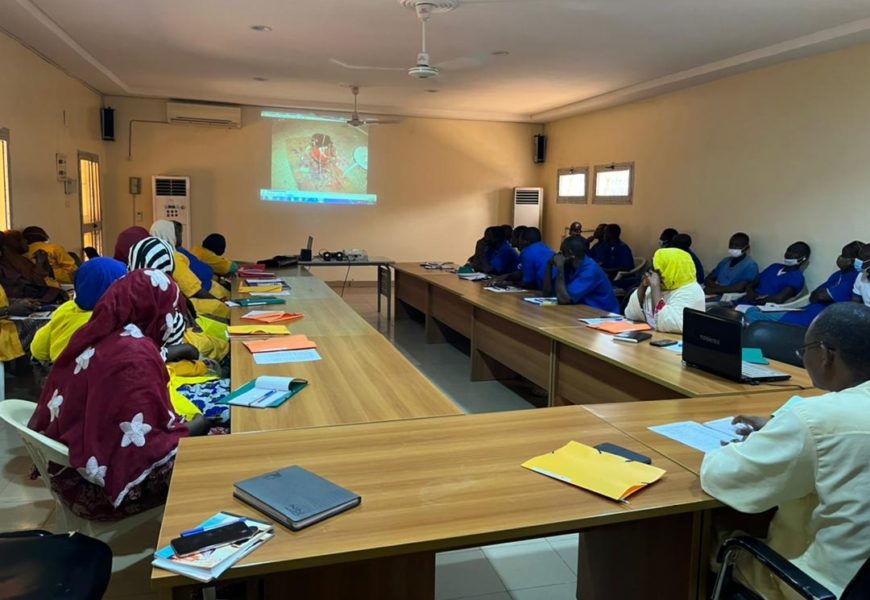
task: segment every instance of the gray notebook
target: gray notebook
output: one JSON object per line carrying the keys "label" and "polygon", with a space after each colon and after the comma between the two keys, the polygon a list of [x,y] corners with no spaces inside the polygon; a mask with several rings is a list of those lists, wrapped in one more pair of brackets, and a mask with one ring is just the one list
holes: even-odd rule
{"label": "gray notebook", "polygon": [[362,500],[360,496],[321,477],[301,467],[295,465],[280,470],[238,482],[234,486],[234,496],[294,531],[302,529],[360,504]]}

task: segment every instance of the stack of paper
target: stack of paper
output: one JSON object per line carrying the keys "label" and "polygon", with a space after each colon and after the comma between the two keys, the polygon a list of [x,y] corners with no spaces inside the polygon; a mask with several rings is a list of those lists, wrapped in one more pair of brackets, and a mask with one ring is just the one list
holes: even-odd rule
{"label": "stack of paper", "polygon": [[252,310],[241,317],[242,319],[255,321],[263,323],[278,323],[290,321],[302,318],[304,316],[299,313],[293,313],[282,311]]}
{"label": "stack of paper", "polygon": [[729,416],[720,419],[709,421],[703,424],[693,421],[685,421],[650,427],[647,429],[705,453],[720,448],[723,444],[741,440],[743,437],[731,423],[734,418]]}
{"label": "stack of paper", "polygon": [[623,501],[634,493],[661,478],[666,473],[663,469],[638,462],[628,460],[614,454],[607,453],[577,442],[572,441],[554,452],[533,458],[521,465],[526,468],[547,476],[602,495],[614,500]]}
{"label": "stack of paper", "polygon": [[554,297],[524,297],[523,300],[530,303],[541,306],[550,306],[558,304],[558,298]]}
{"label": "stack of paper", "polygon": [[612,321],[614,320],[608,320],[603,322],[587,326],[611,334],[617,334],[632,331],[645,331],[650,330],[653,328],[645,323],[636,323],[626,320]]}
{"label": "stack of paper", "polygon": [[493,285],[484,287],[485,290],[496,293],[515,293],[526,292],[527,290],[521,287],[514,286],[510,285]]}
{"label": "stack of paper", "polygon": [[244,342],[244,345],[253,353],[311,349],[316,348],[316,343],[303,334],[297,334],[278,338],[263,340],[253,340]]}
{"label": "stack of paper", "polygon": [[232,325],[226,328],[229,335],[290,335],[289,329],[283,325],[270,325],[265,324],[261,325]]}
{"label": "stack of paper", "polygon": [[622,322],[626,318],[620,315],[612,314],[604,317],[594,318],[580,318],[577,320],[588,326],[592,327],[600,325],[605,323],[612,322]]}
{"label": "stack of paper", "polygon": [[274,536],[272,524],[262,521],[225,512],[220,512],[202,523],[198,527],[208,529],[230,524],[243,519],[248,526],[257,529],[257,533],[244,542],[222,546],[211,550],[187,556],[183,558],[176,556],[171,546],[167,546],[155,552],[152,566],[175,572],[202,582],[209,582],[217,578],[234,564],[252,552]]}
{"label": "stack of paper", "polygon": [[483,273],[477,272],[462,272],[457,274],[459,278],[470,281],[480,281],[490,279],[490,276]]}
{"label": "stack of paper", "polygon": [[257,285],[241,284],[238,289],[238,293],[250,293],[254,292],[261,293],[272,293],[281,292],[284,286],[280,283],[269,283],[262,285]]}

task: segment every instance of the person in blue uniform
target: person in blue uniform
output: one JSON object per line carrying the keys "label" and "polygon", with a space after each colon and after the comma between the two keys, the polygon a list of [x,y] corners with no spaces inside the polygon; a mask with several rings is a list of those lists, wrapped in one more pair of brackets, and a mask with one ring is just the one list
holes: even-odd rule
{"label": "person in blue uniform", "polygon": [[471,263],[475,271],[491,275],[505,275],[516,271],[519,261],[519,257],[516,251],[510,244],[506,236],[505,229],[500,226],[487,227],[483,240],[478,243],[475,254],[472,258]]}
{"label": "person in blue uniform", "polygon": [[704,282],[705,292],[709,294],[740,293],[745,292],[748,285],[756,279],[759,272],[758,265],[750,255],[750,237],[745,233],[739,232],[732,235],[729,240],[728,253],[707,276]]}
{"label": "person in blue uniform", "polygon": [[603,271],[612,279],[615,275],[621,271],[631,271],[634,267],[634,260],[632,250],[625,242],[621,240],[621,227],[617,224],[608,224],[604,231],[603,241],[596,246],[596,253],[595,258]]}
{"label": "person in blue uniform", "polygon": [[586,255],[586,243],[581,236],[570,236],[563,240],[560,251],[551,258],[546,269],[543,284],[543,295],[548,296],[557,296],[559,304],[582,304],[613,313],[620,313],[620,307],[614,293],[612,285],[607,276],[595,261]]}
{"label": "person in blue uniform", "polygon": [[789,245],[785,253],[783,262],[774,263],[769,266],[751,283],[747,287],[746,295],[738,300],[738,304],[752,304],[757,305],[769,303],[780,304],[794,298],[804,289],[805,279],[802,271],[810,257],[811,251],[809,245],[804,242],[800,241]]}

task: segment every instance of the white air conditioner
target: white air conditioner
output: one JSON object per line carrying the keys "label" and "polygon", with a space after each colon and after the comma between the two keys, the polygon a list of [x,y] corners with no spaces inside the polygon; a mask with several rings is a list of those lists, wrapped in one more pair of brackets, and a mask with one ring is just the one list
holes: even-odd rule
{"label": "white air conditioner", "polygon": [[218,127],[235,128],[241,128],[241,107],[235,106],[200,103],[168,102],[166,106],[167,110],[167,120],[172,123],[194,124]]}
{"label": "white air conditioner", "polygon": [[152,181],[154,221],[159,220],[179,221],[183,226],[183,238],[182,243],[185,248],[190,248],[191,238],[190,195],[190,178],[182,176],[153,176]]}
{"label": "white air conditioner", "polygon": [[543,188],[539,187],[519,187],[514,188],[513,199],[513,227],[521,225],[540,228],[542,220],[543,198]]}

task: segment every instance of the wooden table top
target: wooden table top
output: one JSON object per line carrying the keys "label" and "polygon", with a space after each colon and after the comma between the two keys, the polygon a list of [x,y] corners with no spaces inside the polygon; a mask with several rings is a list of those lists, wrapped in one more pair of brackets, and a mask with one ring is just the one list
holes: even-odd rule
{"label": "wooden table top", "polygon": [[[769,367],[792,375],[790,380],[776,383],[753,385],[734,382],[697,369],[683,367],[681,354],[652,346],[648,343],[633,344],[614,342],[612,336],[588,327],[565,328],[545,328],[552,339],[624,369],[689,397],[735,394],[749,394],[780,391],[784,388],[795,390],[813,388],[805,369],[771,360]],[[682,339],[679,335],[654,332],[654,339]]]}
{"label": "wooden table top", "polygon": [[456,278],[456,274],[446,270],[434,269],[426,269],[419,264],[425,261],[420,261],[418,262],[407,262],[395,263],[393,267],[395,271],[417,276],[428,275],[451,275]]}
{"label": "wooden table top", "polygon": [[[158,543],[161,548],[181,531],[222,510],[255,516],[258,512],[232,497],[232,483],[295,463],[362,495],[361,506],[297,533],[276,525],[276,536],[226,574],[224,579],[421,551],[437,551],[573,531],[599,525],[707,509],[718,503],[701,491],[698,478],[579,406],[508,412],[266,432],[181,440]],[[593,445],[608,441],[651,456],[655,465],[667,470],[663,479],[631,497],[629,504],[622,504],[521,468],[527,458],[555,450],[571,440]],[[154,587],[170,587],[191,581],[156,568],[151,574]]]}
{"label": "wooden table top", "polygon": [[768,416],[795,395],[811,397],[822,394],[822,390],[813,388],[808,390],[725,396],[716,397],[584,405],[583,408],[640,442],[694,473],[699,474],[704,453],[651,431],[647,427],[682,421],[696,421],[700,423],[729,416],[745,415]]}

